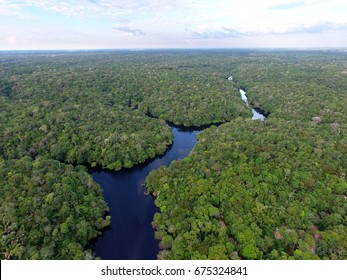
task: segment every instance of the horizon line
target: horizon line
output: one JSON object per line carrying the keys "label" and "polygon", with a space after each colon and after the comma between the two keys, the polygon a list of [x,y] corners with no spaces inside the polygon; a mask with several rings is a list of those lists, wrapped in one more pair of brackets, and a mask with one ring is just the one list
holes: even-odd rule
{"label": "horizon line", "polygon": [[0,53],[9,52],[69,52],[77,52],[100,51],[140,51],[163,50],[347,50],[347,46],[344,47],[225,47],[221,48],[217,47],[196,47],[192,48],[186,47],[174,47],[170,48],[166,47],[158,48],[153,47],[141,48],[84,48],[48,49],[6,49],[0,50]]}

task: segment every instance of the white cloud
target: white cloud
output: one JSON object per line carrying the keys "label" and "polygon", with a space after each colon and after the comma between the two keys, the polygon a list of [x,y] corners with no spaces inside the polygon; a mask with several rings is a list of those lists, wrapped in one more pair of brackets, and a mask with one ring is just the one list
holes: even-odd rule
{"label": "white cloud", "polygon": [[230,28],[222,26],[199,26],[199,27],[193,30],[186,29],[189,33],[190,31],[190,36],[197,39],[213,39],[232,38],[238,38],[246,36],[251,34],[250,32],[242,31],[237,28]]}
{"label": "white cloud", "polygon": [[146,35],[146,33],[140,29],[134,28],[126,27],[122,26],[124,27],[113,27],[113,29],[120,31],[125,35],[136,36],[134,37],[138,36],[142,37]]}
{"label": "white cloud", "polygon": [[276,10],[286,10],[299,8],[304,7],[308,7],[316,4],[325,2],[325,0],[295,0],[293,1],[279,1],[275,4],[269,7],[269,9]]}
{"label": "white cloud", "polygon": [[71,16],[81,17],[88,16],[107,16],[120,14],[143,13],[155,13],[165,11],[172,9],[185,8],[190,1],[182,0],[173,1],[167,0],[131,0],[133,1],[125,0],[81,0],[17,0],[15,5],[10,3],[14,1],[6,0],[1,0],[0,5],[7,6],[6,11],[23,10],[28,7],[36,7],[62,13]]}
{"label": "white cloud", "polygon": [[243,37],[251,37],[263,35],[272,35],[295,34],[307,34],[314,33],[319,34],[328,32],[341,31],[347,31],[347,22],[343,23],[324,22],[320,22],[315,24],[301,24],[293,26],[288,27],[284,26],[279,26],[262,29],[255,30],[251,29],[243,29],[239,27],[210,26],[201,26],[193,30],[187,30],[193,38],[210,39],[240,38]]}
{"label": "white cloud", "polygon": [[22,6],[17,4],[12,4],[8,1],[5,0],[0,2],[0,15],[5,16],[19,16],[22,9]]}
{"label": "white cloud", "polygon": [[321,22],[318,23],[309,25],[300,25],[287,30],[283,33],[321,33],[335,31],[347,31],[347,22],[345,23],[322,22]]}
{"label": "white cloud", "polygon": [[172,24],[181,25],[200,24],[205,21],[208,24],[219,24],[225,26],[231,22],[235,24],[242,24],[249,27],[266,26],[280,22],[303,21],[307,22],[311,19],[317,20],[318,16],[321,21],[334,21],[332,13],[339,13],[339,17],[346,15],[343,11],[347,9],[347,5],[346,1],[340,0],[261,0],[257,1],[251,0],[216,0],[212,1],[208,0],[178,0],[174,1],[168,0],[71,0],[19,0],[15,1],[5,0],[0,0],[0,14],[18,14],[18,12],[25,12],[26,8],[31,7],[35,7],[64,14],[68,16],[79,18],[92,17],[111,17],[116,18],[121,21],[130,20],[142,20],[149,23],[156,23],[161,20],[164,24],[169,21]]}
{"label": "white cloud", "polygon": [[[0,26],[6,27],[7,35],[3,35],[2,44],[10,43],[4,39],[16,35],[18,45],[23,42],[29,30],[36,44],[45,45],[64,42],[68,44],[78,45],[78,38],[82,48],[93,41],[101,45],[124,44],[135,43],[153,45],[163,45],[180,43],[183,47],[186,42],[195,46],[208,42],[229,46],[229,42],[248,43],[257,42],[258,46],[261,39],[270,36],[272,40],[283,40],[283,35],[304,34],[308,36],[337,32],[346,30],[346,20],[347,0],[213,0],[88,0],[0,0]],[[48,32],[57,27],[53,35]],[[27,38],[28,45],[23,45],[24,49],[29,46],[30,42]],[[34,18],[38,19],[36,21],[28,20]],[[343,39],[336,39],[341,43]]]}

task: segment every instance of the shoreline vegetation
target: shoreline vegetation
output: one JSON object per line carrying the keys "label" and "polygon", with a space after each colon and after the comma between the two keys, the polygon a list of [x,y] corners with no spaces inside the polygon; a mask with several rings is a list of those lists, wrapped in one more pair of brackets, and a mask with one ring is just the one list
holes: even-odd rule
{"label": "shoreline vegetation", "polygon": [[[87,259],[96,257],[87,247],[90,240],[95,239],[110,222],[101,189],[92,180],[85,167],[79,165],[85,163],[111,170],[129,168],[164,153],[172,143],[172,133],[166,123],[191,127],[211,126],[198,135],[198,143],[188,157],[151,172],[146,183],[149,191],[157,194],[155,204],[161,211],[154,216],[153,226],[156,230],[156,238],[161,239],[159,259],[347,259],[346,198],[347,194],[346,173],[346,97],[347,81],[344,72],[347,68],[347,55],[339,52],[280,51],[195,51],[162,51],[127,53],[64,53],[54,56],[43,54],[0,55],[0,99],[1,229],[1,259]],[[227,80],[231,72],[238,84],[246,85],[249,104],[271,114],[265,122],[250,121],[251,113],[239,96],[238,87]]]}

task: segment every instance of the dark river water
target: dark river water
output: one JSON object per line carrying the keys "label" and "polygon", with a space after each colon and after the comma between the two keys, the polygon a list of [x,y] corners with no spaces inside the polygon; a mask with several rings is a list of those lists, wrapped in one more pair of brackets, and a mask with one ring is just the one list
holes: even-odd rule
{"label": "dark river water", "polygon": [[104,197],[110,209],[111,221],[111,227],[105,231],[103,235],[97,239],[94,248],[96,255],[106,260],[122,260],[135,259],[140,260],[151,259],[155,259],[159,251],[158,242],[154,237],[154,231],[151,225],[152,220],[157,209],[151,196],[144,196],[145,188],[143,184],[150,171],[158,168],[164,165],[168,166],[173,160],[185,158],[190,152],[196,143],[196,130],[181,129],[172,127],[174,138],[173,146],[163,156],[143,165],[136,166],[130,169],[124,169],[118,172],[100,171],[90,172],[93,178],[102,188],[104,192]]}

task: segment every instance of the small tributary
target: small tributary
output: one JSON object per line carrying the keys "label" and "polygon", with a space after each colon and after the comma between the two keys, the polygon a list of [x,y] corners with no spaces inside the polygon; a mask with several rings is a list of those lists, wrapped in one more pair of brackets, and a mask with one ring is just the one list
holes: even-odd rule
{"label": "small tributary", "polygon": [[[266,118],[261,110],[255,108],[251,108],[252,114],[252,120],[265,120],[265,118]],[[249,105],[248,100],[246,92],[242,89],[239,90],[239,91],[241,95],[241,99],[245,102],[248,107]]]}

